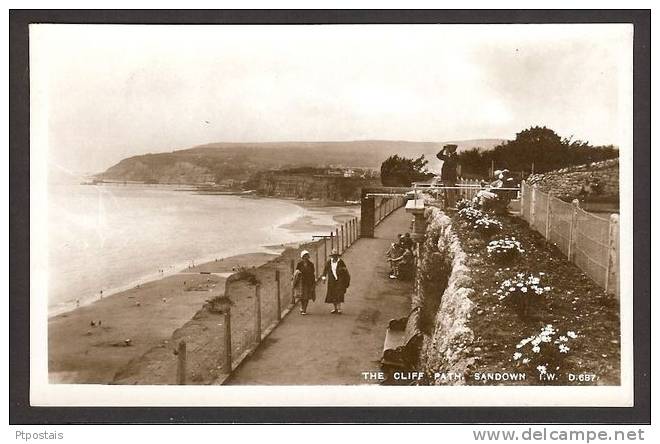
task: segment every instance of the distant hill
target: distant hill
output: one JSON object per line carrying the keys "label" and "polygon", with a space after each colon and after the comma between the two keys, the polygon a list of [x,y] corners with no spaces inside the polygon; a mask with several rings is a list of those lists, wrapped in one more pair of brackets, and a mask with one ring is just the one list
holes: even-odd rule
{"label": "distant hill", "polygon": [[146,154],[127,158],[97,176],[101,179],[156,182],[165,183],[200,183],[234,179],[245,180],[258,171],[305,166],[318,167],[363,167],[378,168],[383,161],[391,155],[396,154],[407,157],[417,157],[423,154],[430,160],[429,169],[437,170],[440,164],[434,156],[444,144],[451,143],[458,145],[458,152],[474,148],[489,150],[504,141],[503,139],[475,139],[471,140],[440,142],[419,142],[376,140],[331,142],[284,142],[262,143],[213,143],[167,153]]}

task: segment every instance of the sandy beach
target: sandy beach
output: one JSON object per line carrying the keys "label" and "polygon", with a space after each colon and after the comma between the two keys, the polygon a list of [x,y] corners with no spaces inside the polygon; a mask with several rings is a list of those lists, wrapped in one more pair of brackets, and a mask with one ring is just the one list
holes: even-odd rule
{"label": "sandy beach", "polygon": [[193,268],[183,270],[179,273],[102,299],[92,304],[50,318],[48,328],[49,364],[50,383],[92,383],[107,384],[112,382],[117,371],[131,360],[139,357],[152,348],[165,343],[176,329],[192,318],[201,308],[206,300],[223,293],[226,277],[232,274],[232,269],[241,266],[258,266],[275,257],[275,254],[251,253],[202,264]]}
{"label": "sandy beach", "polygon": [[[258,267],[271,261],[288,263],[292,258],[278,256],[286,247],[295,247],[297,243],[264,246],[265,251],[238,255],[212,261],[183,269],[176,273],[100,299],[92,303],[52,317],[48,319],[49,379],[51,383],[124,384],[172,383],[172,352],[175,347],[172,340],[185,332],[188,341],[194,342],[194,328],[210,329],[220,327],[218,319],[204,315],[202,308],[207,300],[224,293],[226,279],[239,267]],[[294,232],[312,232],[316,230],[331,230],[335,222],[340,223],[353,217],[351,210],[315,204],[319,212],[319,218],[304,216],[282,227]],[[208,375],[197,383],[210,383],[214,375]],[[244,321],[249,322],[249,312],[244,312]],[[145,368],[145,365],[157,365],[159,369]],[[149,380],[143,379],[151,373]]]}

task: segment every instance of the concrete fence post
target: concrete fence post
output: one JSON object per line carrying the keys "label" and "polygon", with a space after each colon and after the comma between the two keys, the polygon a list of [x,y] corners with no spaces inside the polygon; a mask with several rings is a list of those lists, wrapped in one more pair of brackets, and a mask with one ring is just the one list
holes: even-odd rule
{"label": "concrete fence post", "polygon": [[536,185],[533,185],[532,188],[530,203],[530,218],[529,223],[532,228],[535,222],[536,210],[536,189],[537,189]]}
{"label": "concrete fence post", "polygon": [[[277,320],[281,322],[281,295],[280,276],[280,272],[278,268],[277,270],[275,270],[276,289],[277,303]],[[317,251],[317,260],[318,258],[318,249]]]}
{"label": "concrete fence post", "polygon": [[568,257],[569,262],[573,262],[575,254],[575,248],[577,236],[578,222],[577,216],[579,207],[579,200],[575,199],[572,202],[573,208],[570,225],[569,234]]}
{"label": "concrete fence post", "polygon": [[348,246],[351,246],[352,244],[352,219],[350,219],[346,222],[347,230],[347,240]]}
{"label": "concrete fence post", "polygon": [[315,247],[315,259],[314,263],[315,269],[314,268],[315,274],[315,279],[318,275],[318,270],[319,256],[318,252],[319,246],[318,242]]}
{"label": "concrete fence post", "polygon": [[232,349],[231,326],[231,311],[228,306],[224,314],[224,322],[225,326],[224,341],[224,371],[226,374],[230,374],[232,370]]}
{"label": "concrete fence post", "polygon": [[[295,264],[294,259],[291,259],[290,262],[290,268],[291,282],[293,282],[293,277],[295,270]],[[291,298],[290,303],[291,305],[295,305],[295,300],[294,296],[293,285],[291,287]]]}
{"label": "concrete fence post", "polygon": [[351,221],[351,230],[352,244],[357,240],[356,231],[356,218],[353,218]]}
{"label": "concrete fence post", "polygon": [[547,242],[549,239],[550,230],[551,222],[551,207],[550,203],[551,203],[552,196],[551,192],[548,192],[547,196],[546,209],[546,218],[545,237]]}
{"label": "concrete fence post", "polygon": [[520,214],[524,221],[525,219],[525,211],[524,213],[525,197],[526,184],[525,180],[521,180],[520,204]]}
{"label": "concrete fence post", "polygon": [[606,257],[607,270],[605,288],[606,292],[614,293],[619,298],[619,288],[618,281],[619,269],[618,271],[619,263],[619,214],[611,214],[609,224],[608,242],[607,259]]}
{"label": "concrete fence post", "polygon": [[345,251],[345,235],[344,224],[342,224],[340,228],[341,228],[341,246],[342,252]]}
{"label": "concrete fence post", "polygon": [[259,283],[255,287],[255,345],[261,342],[262,333],[261,328],[261,288]]}
{"label": "concrete fence post", "polygon": [[[326,260],[327,262],[327,238],[325,237],[323,237],[323,249],[324,253],[323,256],[324,260],[323,262],[324,264]],[[319,273],[320,275],[320,270]]]}
{"label": "concrete fence post", "polygon": [[178,345],[177,352],[177,385],[186,385],[186,362],[187,358],[186,343],[185,341],[180,341]]}
{"label": "concrete fence post", "polygon": [[342,234],[341,232],[342,238],[342,248],[345,252],[345,250],[348,246],[348,244],[347,237],[348,233],[345,221],[343,224],[342,222],[341,228]]}

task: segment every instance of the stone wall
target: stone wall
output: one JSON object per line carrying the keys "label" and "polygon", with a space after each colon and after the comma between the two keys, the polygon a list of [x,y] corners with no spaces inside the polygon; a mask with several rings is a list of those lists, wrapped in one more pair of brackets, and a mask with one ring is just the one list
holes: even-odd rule
{"label": "stone wall", "polygon": [[541,174],[532,175],[525,181],[529,185],[536,185],[542,192],[551,192],[555,196],[566,201],[577,199],[584,201],[619,202],[619,159],[611,159],[605,161],[561,169]]}
{"label": "stone wall", "polygon": [[[457,374],[464,374],[474,361],[469,351],[474,335],[468,324],[474,304],[470,298],[474,291],[471,287],[472,282],[466,262],[467,257],[452,229],[450,218],[437,208],[428,208],[427,213],[428,222],[424,246],[418,272],[419,279],[416,297],[425,310],[432,310],[431,329],[425,334],[421,348],[419,360],[420,371],[431,376],[436,373]],[[434,291],[423,283],[431,278],[432,273],[445,275],[446,283]],[[426,382],[433,385],[463,384],[465,380],[459,379],[451,381],[437,379],[430,377]],[[445,264],[438,264],[438,257],[443,258]]]}

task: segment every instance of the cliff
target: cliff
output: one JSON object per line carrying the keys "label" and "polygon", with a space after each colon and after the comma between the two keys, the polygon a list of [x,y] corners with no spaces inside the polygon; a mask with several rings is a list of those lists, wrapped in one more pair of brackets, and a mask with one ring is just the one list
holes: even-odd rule
{"label": "cliff", "polygon": [[299,174],[283,171],[269,171],[256,174],[255,178],[250,181],[250,188],[254,187],[260,195],[279,197],[290,197],[302,199],[318,199],[328,201],[360,200],[360,191],[362,187],[375,186],[379,185],[379,179],[373,178],[348,177],[319,174]]}
{"label": "cliff", "polygon": [[[423,154],[432,161],[430,166],[432,170],[435,162],[435,154],[445,142],[373,141],[246,143],[215,143],[172,152],[140,155],[125,159],[95,177],[106,180],[135,181],[170,183],[204,183],[213,182],[220,183],[225,180],[246,180],[258,172],[262,171],[306,166],[313,167],[354,167],[379,168],[382,161],[391,155],[397,154],[409,157],[417,157]],[[499,139],[476,139],[453,142],[459,145],[459,150],[476,147],[488,150],[502,141]]]}

